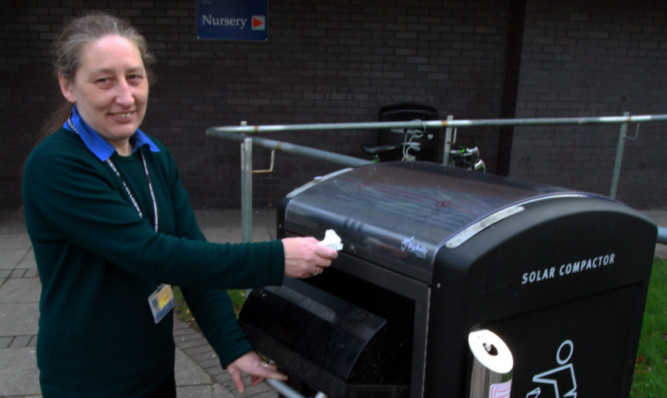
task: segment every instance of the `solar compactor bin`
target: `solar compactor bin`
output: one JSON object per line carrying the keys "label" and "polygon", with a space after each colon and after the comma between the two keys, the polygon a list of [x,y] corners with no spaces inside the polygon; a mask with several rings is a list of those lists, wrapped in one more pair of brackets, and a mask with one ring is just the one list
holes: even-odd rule
{"label": "solar compactor bin", "polygon": [[[450,168],[430,163],[389,162],[342,170],[302,186],[286,196],[278,215],[278,236],[324,236],[326,230],[335,229],[345,246],[331,267],[320,275],[304,280],[286,280],[284,285],[252,290],[239,318],[251,342],[289,375],[293,387],[305,395],[321,392],[330,397],[469,397],[484,384],[483,397],[510,397],[533,398],[588,397],[628,397],[630,389],[658,227],[638,212],[606,197]],[[509,369],[498,370],[474,353],[469,337],[481,331],[491,332],[510,353],[499,352],[497,344],[484,345],[487,354],[503,362],[509,354]]]}

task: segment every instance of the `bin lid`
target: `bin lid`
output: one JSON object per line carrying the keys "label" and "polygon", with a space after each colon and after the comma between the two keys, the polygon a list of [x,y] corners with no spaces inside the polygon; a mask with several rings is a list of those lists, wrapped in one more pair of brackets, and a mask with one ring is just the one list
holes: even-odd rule
{"label": "bin lid", "polygon": [[313,234],[321,239],[326,229],[334,229],[343,240],[344,251],[426,282],[430,281],[436,252],[443,246],[455,248],[485,228],[523,210],[522,204],[545,199],[567,196],[597,196],[546,185],[542,185],[425,162],[386,162],[350,169],[345,169],[315,180],[288,193],[283,223],[286,230],[300,235]]}

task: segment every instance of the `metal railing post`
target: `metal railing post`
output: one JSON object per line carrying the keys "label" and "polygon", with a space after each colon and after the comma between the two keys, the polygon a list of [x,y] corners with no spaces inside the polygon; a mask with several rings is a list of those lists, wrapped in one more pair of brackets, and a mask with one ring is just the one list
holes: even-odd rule
{"label": "metal railing post", "polygon": [[[449,160],[452,143],[452,127],[447,126],[445,130],[445,135],[444,139],[442,165],[449,165]],[[453,115],[448,115],[447,120],[448,124],[453,119]]]}
{"label": "metal railing post", "polygon": [[253,191],[252,182],[253,155],[252,138],[245,138],[241,145],[241,213],[242,217],[241,221],[242,225],[242,242],[252,242],[252,227],[253,223],[252,218],[252,203]]}
{"label": "metal railing post", "polygon": [[658,226],[658,230],[657,241],[658,243],[665,244],[667,245],[667,227]]}
{"label": "metal railing post", "polygon": [[[625,140],[627,131],[628,123],[621,123],[620,127],[614,166],[609,196],[613,199],[616,199],[618,184],[620,176]],[[624,117],[629,118],[629,112],[624,112]]]}

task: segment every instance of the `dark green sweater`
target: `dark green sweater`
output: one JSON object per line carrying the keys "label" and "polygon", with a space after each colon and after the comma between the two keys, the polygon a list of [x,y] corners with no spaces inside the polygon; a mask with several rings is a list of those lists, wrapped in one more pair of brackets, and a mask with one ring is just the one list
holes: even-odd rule
{"label": "dark green sweater", "polygon": [[161,152],[152,152],[146,147],[140,149],[147,161],[159,208],[159,233],[154,232],[152,225],[153,209],[142,163],[137,153],[125,158],[115,154],[111,158],[127,182],[143,213],[143,218],[139,217],[119,179],[108,166],[93,155],[75,133],[62,129],[48,137],[33,150],[24,166],[23,199],[27,229],[32,241],[42,286],[37,354],[42,390],[45,397],[139,397],[151,391],[173,370],[175,350],[172,333],[173,319],[171,313],[156,326],[147,299],[161,282],[181,286],[187,301],[205,335],[219,356],[223,367],[251,349],[236,321],[226,289],[255,287],[282,283],[284,268],[284,252],[280,241],[244,244],[216,244],[207,242],[199,228],[173,159],[165,147],[153,139]]}

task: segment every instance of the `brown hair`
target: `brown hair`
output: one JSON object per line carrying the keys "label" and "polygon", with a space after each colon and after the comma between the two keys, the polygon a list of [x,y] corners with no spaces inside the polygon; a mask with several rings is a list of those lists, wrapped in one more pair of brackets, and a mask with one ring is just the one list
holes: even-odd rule
{"label": "brown hair", "polygon": [[[108,35],[118,35],[125,38],[136,45],[140,53],[147,72],[148,82],[152,83],[154,79],[152,67],[155,63],[155,58],[148,50],[146,40],[134,27],[124,20],[102,12],[92,12],[76,18],[65,25],[61,34],[52,45],[51,50],[55,77],[61,76],[69,81],[73,81],[76,73],[81,64],[83,49],[86,45]],[[47,135],[61,127],[71,114],[72,105],[65,100],[57,110],[47,119],[43,128],[43,135]]]}

